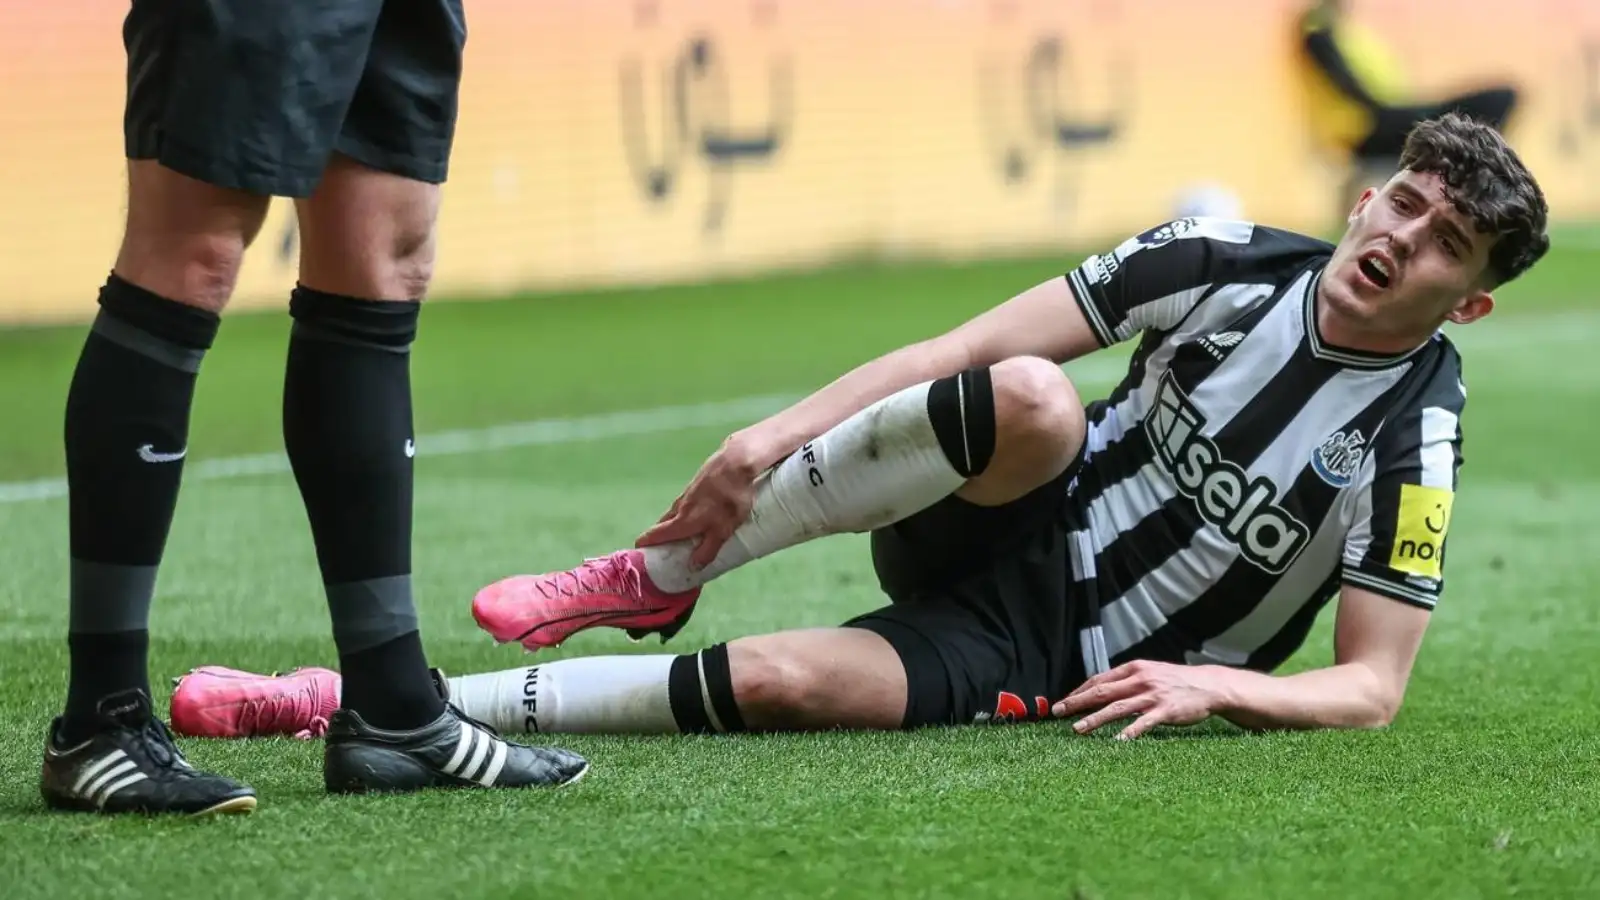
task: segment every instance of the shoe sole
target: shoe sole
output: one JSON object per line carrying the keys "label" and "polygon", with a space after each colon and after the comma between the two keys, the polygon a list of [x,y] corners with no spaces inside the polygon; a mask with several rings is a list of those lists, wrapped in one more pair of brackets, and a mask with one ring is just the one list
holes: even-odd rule
{"label": "shoe sole", "polygon": [[185,818],[196,819],[219,815],[232,815],[249,814],[258,807],[258,797],[251,795],[228,798],[202,810],[190,813],[178,813],[174,811],[156,812],[137,810],[109,812],[87,800],[69,797],[51,797],[46,800],[47,807],[60,812],[73,812],[106,815],[139,815],[156,816],[179,815]]}
{"label": "shoe sole", "polygon": [[201,818],[216,815],[239,814],[249,814],[257,808],[258,802],[256,796],[244,796],[227,800],[195,813],[190,814],[188,818]]}

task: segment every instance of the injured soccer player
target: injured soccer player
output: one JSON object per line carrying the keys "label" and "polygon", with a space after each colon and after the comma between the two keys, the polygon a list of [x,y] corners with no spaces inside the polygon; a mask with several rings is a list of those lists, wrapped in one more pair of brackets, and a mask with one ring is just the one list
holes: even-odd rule
{"label": "injured soccer player", "polygon": [[[482,588],[471,604],[477,624],[499,641],[537,651],[597,626],[672,638],[718,576],[800,543],[845,533],[870,533],[872,564],[887,603],[837,626],[745,636],[690,652],[573,658],[441,680],[462,713],[507,733],[697,733],[753,730],[890,729],[1064,718],[1085,734],[1116,723],[1119,738],[1220,717],[1248,729],[1384,727],[1398,714],[1426,627],[1443,592],[1445,547],[1461,464],[1462,358],[1440,326],[1476,324],[1494,309],[1493,291],[1534,265],[1548,249],[1546,204],[1532,177],[1494,129],[1454,115],[1418,125],[1393,178],[1359,198],[1338,244],[1250,222],[1187,217],[1152,228],[942,334],[869,361],[786,410],[728,436],[661,518],[627,547],[565,571],[508,576]],[[316,668],[271,677],[205,667],[181,679],[172,706],[181,734],[316,734],[340,688],[337,674]],[[1137,338],[1126,376],[1108,397],[1083,404],[1061,364]],[[1329,603],[1336,605],[1332,666],[1278,675]]]}

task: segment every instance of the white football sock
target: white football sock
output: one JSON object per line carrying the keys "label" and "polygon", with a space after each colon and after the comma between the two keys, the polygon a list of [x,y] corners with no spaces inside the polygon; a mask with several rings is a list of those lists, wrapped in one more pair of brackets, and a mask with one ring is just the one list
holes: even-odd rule
{"label": "white football sock", "polygon": [[696,652],[679,655],[636,655],[575,658],[492,673],[449,679],[450,701],[471,717],[488,724],[505,734],[554,733],[634,734],[717,733],[743,731],[745,727],[735,694],[733,672],[727,644],[716,644]]}
{"label": "white football sock", "polygon": [[450,700],[470,717],[486,723],[504,734],[557,733],[653,734],[680,733],[669,701],[668,678],[675,655],[627,655],[568,659],[491,673],[449,678]]}
{"label": "white football sock", "polygon": [[799,449],[758,479],[752,512],[705,569],[694,571],[688,563],[695,544],[687,540],[643,549],[645,568],[656,586],[667,592],[681,592],[705,583],[737,567],[777,551],[824,535],[869,531],[896,522],[930,506],[957,490],[968,480],[954,468],[940,444],[928,412],[929,390],[936,382],[927,382],[904,389],[865,408]]}

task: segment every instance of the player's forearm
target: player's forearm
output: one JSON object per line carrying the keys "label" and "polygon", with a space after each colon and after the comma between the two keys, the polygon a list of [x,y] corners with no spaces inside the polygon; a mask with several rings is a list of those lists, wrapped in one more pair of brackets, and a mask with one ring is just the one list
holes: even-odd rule
{"label": "player's forearm", "polygon": [[970,354],[958,341],[935,339],[904,347],[859,366],[792,406],[735,434],[731,440],[741,443],[758,470],[772,465],[811,439],[825,432],[872,403],[910,386],[954,374],[971,365]]}
{"label": "player's forearm", "polygon": [[1236,670],[1230,671],[1225,690],[1224,706],[1216,713],[1241,727],[1253,730],[1344,728],[1373,728],[1388,725],[1398,708],[1398,701],[1372,669],[1358,662],[1283,676]]}

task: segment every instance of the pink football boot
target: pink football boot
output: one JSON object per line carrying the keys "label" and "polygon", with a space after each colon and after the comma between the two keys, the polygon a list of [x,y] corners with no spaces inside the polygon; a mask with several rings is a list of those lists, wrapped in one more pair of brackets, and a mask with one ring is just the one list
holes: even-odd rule
{"label": "pink football boot", "polygon": [[283,674],[263,675],[217,666],[202,666],[176,679],[171,704],[171,727],[180,735],[216,738],[239,738],[287,735],[304,740],[322,736],[328,727],[328,717],[339,706],[342,682],[339,673],[323,668],[301,668]]}
{"label": "pink football boot", "polygon": [[475,621],[500,643],[519,642],[528,650],[558,646],[576,632],[600,626],[622,628],[636,641],[653,632],[660,632],[663,642],[676,635],[690,617],[701,590],[697,587],[681,593],[668,593],[655,586],[645,569],[641,550],[619,550],[607,556],[588,560],[576,569],[538,575],[513,576],[491,584],[477,593],[472,606]]}

